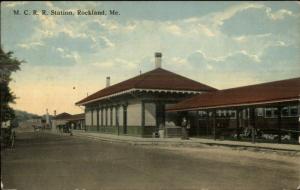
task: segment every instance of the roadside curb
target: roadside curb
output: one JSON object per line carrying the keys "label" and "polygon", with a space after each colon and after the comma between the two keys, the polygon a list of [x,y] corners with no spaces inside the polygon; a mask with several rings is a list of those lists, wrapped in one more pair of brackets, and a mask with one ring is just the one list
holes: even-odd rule
{"label": "roadside curb", "polygon": [[[64,133],[56,132],[48,131],[44,131],[42,132],[47,133],[60,136],[73,136],[69,133]],[[73,135],[74,135],[74,134],[73,133]]]}
{"label": "roadside curb", "polygon": [[191,147],[210,146],[221,147],[225,147],[241,149],[250,149],[258,151],[261,150],[281,151],[288,152],[292,152],[297,154],[300,153],[300,145],[298,149],[296,148],[280,148],[263,146],[259,144],[250,145],[240,144],[227,144],[223,142],[213,142],[187,141],[189,140],[183,141],[177,141],[157,140],[148,139],[144,140],[140,140],[132,139],[134,140],[123,139],[111,138],[93,135],[80,133],[74,133],[73,136],[82,138],[95,140],[107,142],[112,143],[124,143],[132,145],[146,145],[167,146],[176,146]]}

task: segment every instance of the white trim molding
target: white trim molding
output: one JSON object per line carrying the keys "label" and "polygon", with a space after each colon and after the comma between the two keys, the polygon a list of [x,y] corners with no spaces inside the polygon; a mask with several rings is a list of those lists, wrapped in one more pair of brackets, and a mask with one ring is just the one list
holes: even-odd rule
{"label": "white trim molding", "polygon": [[269,104],[273,104],[283,102],[299,101],[300,103],[300,98],[293,98],[289,99],[277,100],[272,101],[268,101],[258,102],[251,103],[233,104],[226,105],[214,106],[198,107],[192,108],[180,109],[169,110],[168,112],[185,111],[195,111],[199,110],[214,109],[223,108],[234,107],[249,106],[258,105]]}
{"label": "white trim molding", "polygon": [[143,92],[160,92],[171,93],[188,94],[199,94],[203,93],[203,91],[199,91],[183,90],[178,90],[160,89],[147,89],[137,88],[134,88],[119,92],[109,95],[98,98],[88,101],[82,103],[76,104],[75,105],[81,106],[85,105],[89,103],[95,102],[101,100],[106,99],[117,96],[129,93],[136,91]]}

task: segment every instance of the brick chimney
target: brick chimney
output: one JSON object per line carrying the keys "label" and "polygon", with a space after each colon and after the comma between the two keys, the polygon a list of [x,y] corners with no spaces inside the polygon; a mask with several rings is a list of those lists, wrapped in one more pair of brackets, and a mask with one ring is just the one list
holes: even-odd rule
{"label": "brick chimney", "polygon": [[156,52],[155,55],[155,68],[161,68],[162,66],[162,62],[161,64],[162,60],[162,53],[160,52]]}
{"label": "brick chimney", "polygon": [[109,87],[110,85],[110,77],[108,77],[110,76],[106,77],[106,87]]}

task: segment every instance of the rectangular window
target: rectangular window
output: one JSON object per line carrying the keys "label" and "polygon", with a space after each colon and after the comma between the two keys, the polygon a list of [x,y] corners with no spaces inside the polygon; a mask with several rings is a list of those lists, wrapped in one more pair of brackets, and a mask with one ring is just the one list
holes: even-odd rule
{"label": "rectangular window", "polygon": [[291,106],[290,109],[290,116],[298,116],[298,107],[296,106]]}
{"label": "rectangular window", "polygon": [[220,110],[218,110],[216,114],[218,117],[221,117],[222,111]]}
{"label": "rectangular window", "polygon": [[278,117],[279,113],[278,114],[278,109],[277,108],[273,108],[273,117]]}
{"label": "rectangular window", "polygon": [[283,107],[281,111],[281,116],[286,117],[290,116],[289,115],[289,107]]}
{"label": "rectangular window", "polygon": [[265,111],[265,117],[267,118],[271,118],[272,116],[272,108],[266,108]]}
{"label": "rectangular window", "polygon": [[263,116],[263,110],[265,109],[261,108],[257,108],[256,110],[257,114],[257,116]]}
{"label": "rectangular window", "polygon": [[225,117],[227,116],[227,110],[223,110],[222,112],[222,116]]}
{"label": "rectangular window", "polygon": [[207,117],[207,112],[205,111],[198,111],[199,117],[203,118]]}
{"label": "rectangular window", "polygon": [[229,113],[229,115],[231,119],[235,119],[236,117],[236,111],[232,110],[230,110]]}
{"label": "rectangular window", "polygon": [[243,112],[243,119],[245,119],[249,118],[249,109],[244,109]]}
{"label": "rectangular window", "polygon": [[268,118],[273,118],[278,117],[278,109],[276,108],[266,108],[265,111],[265,117]]}

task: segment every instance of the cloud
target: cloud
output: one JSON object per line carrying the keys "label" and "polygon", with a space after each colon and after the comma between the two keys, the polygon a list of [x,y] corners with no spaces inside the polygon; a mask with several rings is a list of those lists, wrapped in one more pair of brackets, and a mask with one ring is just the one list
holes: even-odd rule
{"label": "cloud", "polygon": [[[259,8],[252,9],[248,9],[247,11],[238,12],[229,19],[223,21],[220,30],[227,35],[231,36],[252,35],[258,35],[262,34],[271,33],[275,35],[287,36],[291,36],[294,38],[299,38],[299,24],[300,24],[299,20],[300,15],[294,13],[290,10],[286,9],[281,9],[274,11],[269,7],[264,5]],[[289,30],[285,29],[289,28]]]}
{"label": "cloud", "polygon": [[29,2],[25,2],[19,1],[21,2],[2,2],[1,4],[5,5],[4,6],[4,7],[9,8],[14,8],[15,7],[24,5],[28,3]]}
{"label": "cloud", "polygon": [[[207,7],[195,2],[198,6],[185,5],[186,9],[174,16],[163,11],[154,16],[146,14],[140,17],[134,16],[144,10],[143,6],[137,11],[125,3],[117,6],[121,13],[121,17],[84,17],[78,16],[70,17],[66,16],[30,17],[19,18],[6,16],[10,13],[7,8],[3,10],[4,15],[2,32],[1,36],[7,49],[16,50],[16,56],[26,60],[30,66],[41,66],[40,70],[31,69],[26,71],[22,70],[22,77],[27,79],[34,75],[39,76],[40,71],[52,70],[51,79],[45,78],[35,78],[31,81],[38,80],[51,81],[81,81],[81,85],[89,87],[94,84],[95,88],[82,91],[91,93],[95,90],[99,90],[102,85],[93,81],[102,81],[105,86],[105,77],[108,73],[115,81],[121,81],[133,76],[141,71],[145,72],[154,68],[154,58],[153,53],[159,51],[163,52],[162,67],[204,83],[220,88],[274,80],[295,75],[300,70],[296,68],[298,57],[294,55],[299,53],[299,22],[297,9],[291,7],[299,4],[286,2],[277,6],[263,2],[236,2],[219,5],[212,4]],[[52,9],[65,10],[80,8],[84,9],[100,7],[102,9],[107,7],[108,2],[104,2],[102,6],[79,2],[70,3],[62,2],[41,2],[37,7],[41,8],[48,7]],[[54,78],[56,73],[63,73],[58,80]],[[195,11],[191,14],[190,8]]]}
{"label": "cloud", "polygon": [[107,37],[103,36],[99,37],[104,41],[106,46],[111,48],[116,46],[115,45],[115,44],[110,41]]}
{"label": "cloud", "polygon": [[209,64],[207,64],[206,67],[208,70],[213,70],[213,66]]}
{"label": "cloud", "polygon": [[[56,16],[40,15],[32,18],[36,23],[34,28],[34,32],[30,35],[23,38],[18,47],[26,49],[29,49],[40,44],[45,45],[49,47],[61,47],[65,49],[68,49],[73,52],[79,52],[83,53],[99,51],[104,48],[111,48],[115,47],[115,43],[103,32],[106,31],[113,31],[118,29],[118,22],[113,20],[113,21],[103,17],[100,19],[92,19],[85,17],[70,17]],[[71,4],[67,4],[58,2],[40,2],[41,5],[46,6],[52,9],[59,10],[67,10],[72,9]],[[101,23],[105,31],[100,31],[95,28],[90,28],[92,23],[95,25]],[[89,8],[89,5],[96,5],[93,3],[77,3],[79,8]],[[79,56],[75,53],[73,53],[63,57],[66,58],[72,58],[78,60]],[[133,25],[126,29],[129,30],[133,30]]]}
{"label": "cloud", "polygon": [[247,42],[247,37],[244,35],[240,35],[242,36],[233,37],[233,41],[234,40],[239,43],[243,43]]}
{"label": "cloud", "polygon": [[184,65],[188,64],[188,61],[186,59],[179,57],[174,57],[171,59],[172,63],[180,65]]}
{"label": "cloud", "polygon": [[266,15],[272,20],[281,20],[285,18],[287,16],[296,16],[292,11],[285,9],[281,9],[275,12],[269,7],[261,3],[256,3],[258,2],[254,3],[243,3],[233,6],[230,7],[224,11],[219,13],[216,13],[213,17],[214,23],[218,25],[219,26],[223,25],[224,21],[228,20],[240,13],[245,12],[250,9],[252,10],[256,10],[261,11],[259,10],[265,11]]}
{"label": "cloud", "polygon": [[210,28],[205,25],[201,24],[198,24],[198,31],[200,31],[200,33],[204,33],[204,34],[209,37],[213,37],[217,34],[210,29]]}
{"label": "cloud", "polygon": [[214,57],[210,57],[205,53],[201,50],[197,50],[196,53],[199,53],[203,58],[203,59],[211,61],[220,62],[220,61],[224,61],[226,58],[227,57],[230,55],[232,54],[230,54],[226,56]]}
{"label": "cloud", "polygon": [[21,43],[17,44],[17,46],[22,48],[25,49],[29,49],[36,48],[40,46],[44,46],[44,43],[40,42],[32,42],[28,43]]}
{"label": "cloud", "polygon": [[81,56],[80,56],[78,52],[74,51],[71,51],[67,49],[65,49],[58,47],[57,49],[56,47],[56,51],[61,55],[61,57],[73,60],[76,62],[74,63],[79,63],[80,61]]}
{"label": "cloud", "polygon": [[188,61],[192,66],[193,64],[192,69],[194,67],[198,67],[205,68],[208,70],[215,70],[221,73],[224,72],[236,72],[237,70],[242,71],[246,69],[251,70],[256,69],[256,64],[261,62],[261,60],[257,55],[253,55],[249,53],[245,50],[241,50],[234,52],[230,53],[227,55],[219,57],[210,57],[205,54],[202,50],[198,50],[189,56],[188,57]]}
{"label": "cloud", "polygon": [[242,3],[230,7],[225,10],[225,11],[217,13],[214,14],[213,19],[214,24],[215,24],[218,26],[224,25],[223,24],[224,21],[229,19],[236,15],[237,13],[250,9],[260,9],[264,7],[264,5],[259,3]]}
{"label": "cloud", "polygon": [[222,35],[220,29],[226,20],[229,20],[239,13],[244,12],[250,9],[261,9],[265,7],[262,3],[241,3],[234,5],[227,8],[223,11],[215,12],[205,15],[201,17],[194,17],[183,19],[183,23],[188,25],[184,27],[186,33],[198,34],[202,34],[208,37],[214,37],[218,35]]}
{"label": "cloud", "polygon": [[258,55],[252,54],[251,54],[245,50],[239,50],[235,52],[234,52],[222,57],[217,58],[217,60],[225,62],[231,59],[238,60],[237,57],[239,57],[241,62],[245,61],[243,60],[248,60],[245,62],[260,63],[261,61]]}
{"label": "cloud", "polygon": [[293,12],[285,9],[281,9],[273,13],[272,14],[272,9],[268,7],[266,7],[266,12],[269,18],[273,20],[281,20],[285,18],[287,16],[292,16],[294,15]]}
{"label": "cloud", "polygon": [[174,35],[181,35],[182,34],[182,30],[178,25],[174,24],[171,24],[166,27],[167,32],[169,32]]}
{"label": "cloud", "polygon": [[262,40],[263,38],[267,38],[272,36],[272,34],[270,33],[264,33],[266,34],[251,35],[247,35],[233,36],[232,39],[238,43],[243,43],[250,42],[252,40],[257,40],[255,39]]}
{"label": "cloud", "polygon": [[62,48],[57,48],[57,51],[61,53],[65,52],[64,51],[64,49]]}
{"label": "cloud", "polygon": [[93,62],[92,65],[99,68],[110,68],[114,69],[125,68],[129,69],[132,68],[136,68],[137,66],[137,64],[133,61],[128,61],[124,59],[118,58],[113,58],[115,59],[110,59],[98,62]]}
{"label": "cloud", "polygon": [[251,54],[245,50],[240,50],[233,52],[230,53],[226,55],[218,57],[210,57],[205,54],[202,50],[197,50],[194,54],[194,55],[196,54],[200,55],[197,57],[201,57],[201,59],[206,61],[213,62],[225,62],[229,59],[233,57],[240,56],[246,57],[250,59],[254,62],[258,63],[261,62],[261,61],[258,56],[259,55]]}
{"label": "cloud", "polygon": [[216,32],[212,29],[206,21],[202,21],[207,19],[204,19],[194,17],[192,17],[183,20],[182,23],[184,26],[185,30],[185,34],[200,35],[204,35],[207,37],[212,37],[216,36]]}
{"label": "cloud", "polygon": [[46,0],[45,5],[51,8],[55,7],[54,6],[52,2],[48,1],[47,2]]}
{"label": "cloud", "polygon": [[243,55],[250,58],[252,60],[257,63],[261,62],[261,61],[258,55],[248,53],[246,50],[241,50],[236,52],[232,54],[231,53],[228,57],[227,55],[227,58],[230,57],[241,54],[242,55]]}
{"label": "cloud", "polygon": [[129,22],[126,26],[125,24],[124,30],[128,32],[131,32],[135,30],[137,26],[136,23],[132,22],[130,24]]}

